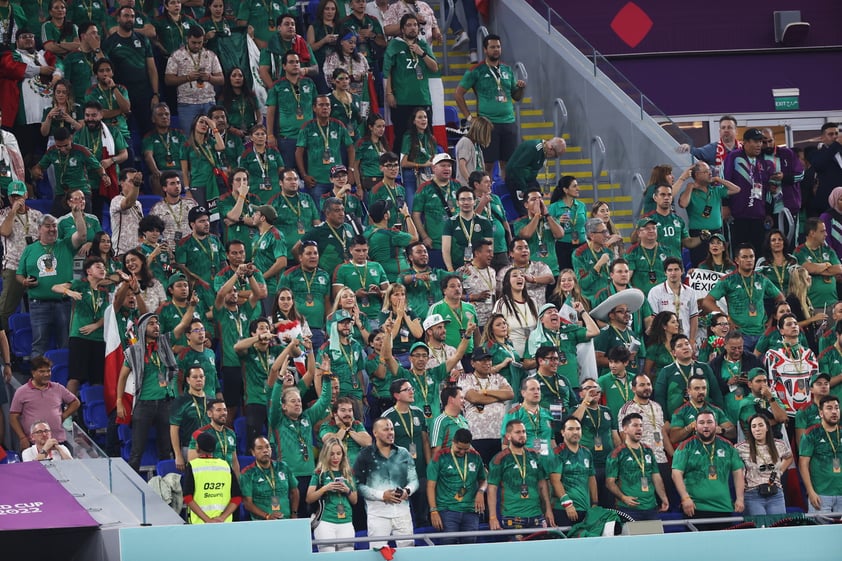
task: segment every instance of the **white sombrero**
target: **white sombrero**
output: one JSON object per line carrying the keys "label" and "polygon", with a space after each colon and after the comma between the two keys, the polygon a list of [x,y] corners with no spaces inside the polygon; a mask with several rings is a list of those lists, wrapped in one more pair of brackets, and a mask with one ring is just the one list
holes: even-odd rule
{"label": "white sombrero", "polygon": [[643,304],[645,297],[641,290],[634,288],[629,288],[609,296],[607,299],[590,311],[591,318],[606,322],[608,321],[608,315],[612,310],[621,305],[627,305],[630,312],[633,313],[639,310]]}

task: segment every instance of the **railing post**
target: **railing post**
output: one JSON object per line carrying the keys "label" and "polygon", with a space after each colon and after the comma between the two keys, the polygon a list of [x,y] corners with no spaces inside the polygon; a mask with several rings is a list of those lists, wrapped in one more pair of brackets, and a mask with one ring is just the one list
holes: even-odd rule
{"label": "railing post", "polygon": [[[524,82],[528,82],[528,74],[524,64],[521,62],[516,62],[514,66],[514,78],[516,82],[519,74],[524,81]],[[514,105],[515,112],[517,128],[519,132],[521,128],[521,102]]]}

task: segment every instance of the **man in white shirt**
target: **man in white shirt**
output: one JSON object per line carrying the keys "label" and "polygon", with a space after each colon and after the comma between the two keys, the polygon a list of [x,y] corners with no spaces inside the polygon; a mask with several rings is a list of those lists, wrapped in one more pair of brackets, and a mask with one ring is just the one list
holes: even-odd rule
{"label": "man in white shirt", "polygon": [[30,447],[22,451],[22,461],[68,460],[72,459],[70,452],[64,445],[59,444],[57,440],[52,437],[49,424],[45,421],[36,421],[31,425],[30,432],[30,439],[34,444]]}
{"label": "man in white shirt", "polygon": [[681,260],[675,257],[668,257],[663,264],[667,279],[664,283],[655,286],[649,292],[647,298],[653,315],[663,311],[672,311],[678,316],[680,331],[690,338],[691,343],[695,344],[698,325],[698,307],[694,291],[690,288],[683,285],[681,281],[683,270],[683,266]]}

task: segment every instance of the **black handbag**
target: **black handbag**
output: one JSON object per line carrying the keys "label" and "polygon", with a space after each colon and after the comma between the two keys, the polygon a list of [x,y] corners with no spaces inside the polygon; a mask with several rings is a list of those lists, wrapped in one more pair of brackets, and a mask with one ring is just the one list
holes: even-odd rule
{"label": "black handbag", "polygon": [[758,494],[762,497],[770,497],[774,496],[778,493],[779,489],[778,485],[775,483],[778,475],[777,471],[772,471],[768,483],[765,483],[758,486]]}

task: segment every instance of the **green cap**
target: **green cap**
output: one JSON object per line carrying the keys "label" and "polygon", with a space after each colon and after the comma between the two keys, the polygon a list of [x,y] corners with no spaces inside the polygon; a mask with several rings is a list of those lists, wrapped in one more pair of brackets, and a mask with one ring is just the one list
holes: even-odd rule
{"label": "green cap", "polygon": [[424,343],[419,341],[420,342],[415,342],[410,348],[409,353],[411,354],[413,353],[415,349],[423,347],[424,348],[429,352],[430,350],[428,346]]}
{"label": "green cap", "polygon": [[173,287],[177,282],[182,281],[187,281],[187,277],[183,273],[177,272],[169,277],[168,282],[168,288]]}
{"label": "green cap", "polygon": [[748,372],[747,379],[750,381],[759,376],[763,376],[764,378],[768,378],[768,374],[765,369],[759,367],[755,367]]}
{"label": "green cap", "polygon": [[19,180],[16,180],[9,183],[8,188],[8,196],[27,196],[27,188],[25,183]]}
{"label": "green cap", "polygon": [[831,379],[831,375],[825,372],[819,372],[815,374],[810,378],[810,385],[812,386],[818,379],[823,378],[829,382]]}

